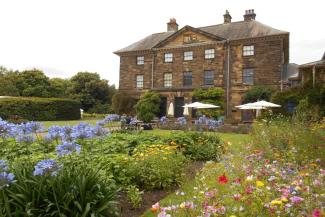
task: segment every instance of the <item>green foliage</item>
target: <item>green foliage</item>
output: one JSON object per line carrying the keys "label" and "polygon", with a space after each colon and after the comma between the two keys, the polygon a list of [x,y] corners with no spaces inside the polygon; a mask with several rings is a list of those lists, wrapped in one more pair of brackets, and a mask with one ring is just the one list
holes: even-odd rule
{"label": "green foliage", "polygon": [[137,187],[132,185],[127,188],[127,196],[129,200],[132,204],[133,208],[140,208],[141,206],[142,200],[142,196],[141,196],[144,192],[145,191],[140,191]]}
{"label": "green foliage", "polygon": [[289,115],[291,114],[287,112],[287,103],[293,103],[297,105],[298,105],[300,100],[306,99],[307,100],[310,107],[318,107],[319,114],[319,118],[325,116],[325,86],[324,84],[316,85],[313,89],[312,84],[308,83],[303,86],[301,86],[295,87],[283,92],[279,92],[275,93],[272,97],[272,101],[273,101],[278,104],[282,105],[282,107],[276,109],[273,111],[280,112],[285,115]]}
{"label": "green foliage", "polygon": [[314,159],[318,158],[324,160],[325,160],[325,152],[324,147],[325,143],[324,136],[318,131],[313,130],[310,126],[303,122],[294,122],[289,118],[285,118],[282,116],[276,116],[271,119],[267,121],[260,121],[254,125],[253,130],[254,145],[259,148],[263,148],[271,158],[276,151],[284,159],[289,159],[303,164],[310,159]]}
{"label": "green foliage", "polygon": [[251,102],[255,102],[259,100],[263,100],[270,101],[273,90],[274,91],[272,87],[266,86],[252,86],[248,91],[247,90],[243,96],[245,104],[246,103]]}
{"label": "green foliage", "polygon": [[79,102],[70,99],[50,98],[35,98],[13,97],[8,98],[4,98],[0,99],[0,116],[4,119],[9,119],[13,116],[18,116],[24,119],[37,121],[60,120],[73,120],[80,119],[80,106]]}
{"label": "green foliage", "polygon": [[85,72],[79,72],[74,76],[70,79],[71,85],[69,89],[70,96],[74,99],[80,101],[83,109],[87,112],[91,109],[94,109],[90,112],[100,113],[94,107],[96,104],[98,109],[98,105],[108,104],[111,103],[111,99],[115,91],[115,86],[109,86],[108,81],[100,78],[99,74],[95,73]]}
{"label": "green foliage", "polygon": [[204,109],[198,110],[201,115],[206,115],[207,117],[218,118],[222,113],[223,115],[224,101],[224,91],[222,88],[212,87],[211,88],[205,89],[194,89],[193,94],[193,98],[198,101],[200,102],[207,103],[220,106],[220,108],[218,109]]}
{"label": "green foliage", "polygon": [[145,122],[149,122],[158,114],[159,110],[160,101],[161,99],[159,94],[155,92],[151,91],[150,91],[146,93],[145,93],[137,103],[135,107],[137,112],[137,118]]}
{"label": "green foliage", "polygon": [[133,115],[135,114],[135,110],[134,107],[136,104],[137,100],[124,92],[119,91],[115,93],[112,98],[112,108],[114,112],[115,113],[121,115],[125,114],[128,115]]}
{"label": "green foliage", "polygon": [[116,190],[112,182],[103,182],[96,170],[84,166],[70,165],[64,165],[59,172],[57,176],[33,176],[33,166],[26,162],[13,168],[13,172],[17,181],[8,188],[0,189],[0,214],[6,216],[23,216],[27,214],[29,216],[111,216],[117,216],[116,201]]}
{"label": "green foliage", "polygon": [[69,86],[71,85],[70,80],[66,79],[57,78],[53,78],[49,80],[51,88],[51,97],[66,98],[70,97],[69,96],[68,91]]}
{"label": "green foliage", "polygon": [[111,114],[115,112],[112,109],[110,104],[107,104],[97,103],[93,105],[88,111],[89,113],[106,114]]}

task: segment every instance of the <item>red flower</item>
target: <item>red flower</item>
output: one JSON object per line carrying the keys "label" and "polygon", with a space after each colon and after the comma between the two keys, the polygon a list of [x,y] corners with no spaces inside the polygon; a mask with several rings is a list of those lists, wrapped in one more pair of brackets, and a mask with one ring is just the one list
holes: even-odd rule
{"label": "red flower", "polygon": [[228,180],[226,176],[224,175],[220,176],[219,175],[218,181],[220,184],[224,184],[228,183]]}
{"label": "red flower", "polygon": [[241,179],[240,178],[236,178],[236,180],[235,178],[233,182],[237,184],[240,184],[241,183]]}

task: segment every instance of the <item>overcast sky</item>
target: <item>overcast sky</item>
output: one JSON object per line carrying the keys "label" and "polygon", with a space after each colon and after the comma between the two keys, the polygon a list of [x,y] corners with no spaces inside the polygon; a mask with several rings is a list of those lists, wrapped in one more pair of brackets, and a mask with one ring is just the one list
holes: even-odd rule
{"label": "overcast sky", "polygon": [[8,68],[21,70],[35,67],[41,69],[50,77],[59,77],[66,78],[70,77],[79,71],[97,72],[111,83],[118,85],[119,67],[119,57],[111,53],[153,33],[166,31],[166,24],[171,17],[175,17],[180,27],[187,25],[197,27],[218,24],[223,22],[223,13],[228,9],[234,21],[242,20],[245,9],[255,9],[257,20],[274,28],[290,32],[290,62],[301,64],[320,59],[325,49],[325,0],[296,1],[276,0],[269,1],[251,0],[167,0],[159,1],[145,0],[0,0],[0,64]]}

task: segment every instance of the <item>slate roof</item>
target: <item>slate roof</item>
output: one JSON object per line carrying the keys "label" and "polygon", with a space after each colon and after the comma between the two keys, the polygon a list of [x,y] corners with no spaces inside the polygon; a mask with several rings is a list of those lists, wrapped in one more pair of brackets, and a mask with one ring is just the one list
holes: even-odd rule
{"label": "slate roof", "polygon": [[[198,29],[225,39],[234,40],[241,39],[258,37],[274,35],[283,34],[288,34],[288,32],[279,30],[263,24],[254,20],[249,21],[242,21],[229,23],[225,24],[221,24],[196,28]],[[161,32],[163,33],[158,33],[150,35],[139,41],[134,43],[129,46],[115,52],[113,53],[120,53],[134,51],[147,50],[152,48],[160,42],[168,38],[173,34],[177,34],[177,32]]]}

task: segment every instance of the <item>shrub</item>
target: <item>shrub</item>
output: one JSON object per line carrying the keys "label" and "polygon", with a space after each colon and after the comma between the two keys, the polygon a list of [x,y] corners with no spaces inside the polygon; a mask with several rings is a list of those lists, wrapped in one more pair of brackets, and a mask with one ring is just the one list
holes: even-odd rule
{"label": "shrub", "polygon": [[159,110],[160,100],[161,100],[159,94],[155,92],[151,91],[145,93],[141,99],[138,102],[135,107],[137,112],[137,118],[145,122],[149,122],[158,114]]}
{"label": "shrub", "polygon": [[70,99],[52,98],[39,98],[11,97],[9,98],[4,98],[0,99],[0,117],[7,119],[13,116],[18,116],[23,119],[38,121],[66,120],[75,120],[80,119],[80,103],[76,101]]}
{"label": "shrub", "polygon": [[245,92],[245,93],[243,96],[245,102],[254,102],[258,100],[263,100],[270,101],[273,90],[271,87],[267,86],[253,86],[252,88]]}
{"label": "shrub", "polygon": [[75,167],[64,166],[59,170],[58,174],[53,176],[49,175],[33,175],[33,167],[29,164],[15,166],[13,171],[16,181],[6,188],[0,190],[0,213],[5,216],[23,216],[27,214],[30,216],[117,216],[116,203],[115,199],[116,191],[112,183],[102,181],[97,171],[90,168],[74,166]]}
{"label": "shrub", "polygon": [[194,99],[204,103],[209,103],[211,104],[220,106],[220,108],[218,109],[205,109],[199,110],[200,115],[205,115],[209,117],[218,118],[222,113],[223,115],[224,99],[224,91],[222,88],[210,87],[212,88],[204,89],[194,89],[193,93],[193,97]]}
{"label": "shrub", "polygon": [[134,98],[123,92],[119,91],[112,97],[112,108],[116,114],[123,115],[121,114],[133,115],[135,114],[135,110],[134,107],[136,104],[137,100]]}

